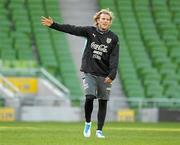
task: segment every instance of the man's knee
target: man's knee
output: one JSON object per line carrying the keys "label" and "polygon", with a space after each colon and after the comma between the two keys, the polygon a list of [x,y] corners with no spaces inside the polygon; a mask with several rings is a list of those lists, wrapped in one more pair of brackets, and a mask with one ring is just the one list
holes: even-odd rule
{"label": "man's knee", "polygon": [[102,106],[107,106],[107,100],[103,100],[99,99],[99,105]]}
{"label": "man's knee", "polygon": [[93,100],[97,97],[96,96],[92,95],[86,95],[86,100]]}

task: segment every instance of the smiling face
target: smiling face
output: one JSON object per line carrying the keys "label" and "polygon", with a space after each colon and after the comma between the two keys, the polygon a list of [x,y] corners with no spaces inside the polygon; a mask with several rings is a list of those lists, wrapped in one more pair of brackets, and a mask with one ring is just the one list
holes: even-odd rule
{"label": "smiling face", "polygon": [[97,21],[99,29],[104,31],[108,30],[111,25],[111,23],[112,19],[111,19],[110,15],[106,14],[107,13],[103,13],[101,14],[100,15],[98,20],[97,18]]}

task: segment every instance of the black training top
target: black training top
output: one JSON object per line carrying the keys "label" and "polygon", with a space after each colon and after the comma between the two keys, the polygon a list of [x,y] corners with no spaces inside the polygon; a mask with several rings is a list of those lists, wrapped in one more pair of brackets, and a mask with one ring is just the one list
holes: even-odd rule
{"label": "black training top", "polygon": [[82,59],[81,69],[79,69],[83,72],[88,73],[99,76],[107,77],[107,76],[113,80],[115,78],[117,70],[118,65],[119,51],[118,36],[111,31],[109,30],[105,32],[100,30],[95,27],[91,26],[77,26],[65,24],[58,24],[54,22],[50,27],[51,28],[60,31],[68,33],[73,35],[80,36],[87,38],[86,49],[85,47],[84,53]]}

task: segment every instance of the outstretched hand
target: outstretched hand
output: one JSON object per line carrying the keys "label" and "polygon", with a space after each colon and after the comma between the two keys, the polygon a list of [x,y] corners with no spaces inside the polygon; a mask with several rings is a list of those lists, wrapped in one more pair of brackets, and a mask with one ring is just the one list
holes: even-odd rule
{"label": "outstretched hand", "polygon": [[53,23],[53,19],[50,17],[47,18],[43,16],[41,16],[41,23],[45,26],[51,26]]}

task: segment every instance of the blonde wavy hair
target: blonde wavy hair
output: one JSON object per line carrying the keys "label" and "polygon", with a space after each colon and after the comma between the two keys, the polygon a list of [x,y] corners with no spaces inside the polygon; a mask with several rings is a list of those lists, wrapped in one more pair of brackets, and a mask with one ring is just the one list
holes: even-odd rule
{"label": "blonde wavy hair", "polygon": [[110,16],[110,20],[112,25],[112,21],[114,17],[113,13],[109,10],[109,8],[105,9],[102,9],[94,15],[93,19],[94,21],[94,25],[97,26],[98,26],[98,24],[97,20],[99,19],[101,14],[106,14]]}

